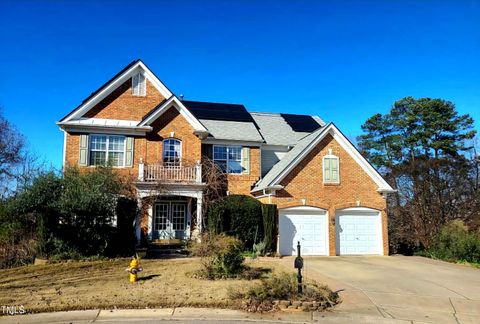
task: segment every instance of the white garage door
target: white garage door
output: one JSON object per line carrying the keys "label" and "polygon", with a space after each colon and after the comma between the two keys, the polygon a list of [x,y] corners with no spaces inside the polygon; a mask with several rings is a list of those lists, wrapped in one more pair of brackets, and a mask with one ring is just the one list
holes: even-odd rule
{"label": "white garage door", "polygon": [[301,255],[327,255],[328,248],[327,243],[327,220],[326,211],[311,207],[293,207],[295,208],[284,209],[279,211],[279,253],[282,255],[297,255],[297,242],[300,241],[301,245]]}
{"label": "white garage door", "polygon": [[383,254],[382,232],[380,212],[365,208],[353,208],[339,211],[336,214],[336,232],[337,254],[342,255],[364,255],[371,254],[376,255]]}

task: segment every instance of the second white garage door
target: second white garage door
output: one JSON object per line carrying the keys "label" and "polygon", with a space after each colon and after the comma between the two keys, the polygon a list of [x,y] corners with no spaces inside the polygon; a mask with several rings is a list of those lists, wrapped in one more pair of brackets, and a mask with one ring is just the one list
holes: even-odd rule
{"label": "second white garage door", "polygon": [[279,253],[282,255],[297,255],[297,242],[300,241],[301,245],[301,255],[328,255],[328,245],[327,240],[328,236],[327,219],[326,211],[311,207],[295,207],[286,209],[279,210]]}
{"label": "second white garage door", "polygon": [[336,242],[338,255],[366,255],[371,254],[378,255],[383,254],[382,231],[380,213],[375,210],[364,208],[350,208],[336,212]]}

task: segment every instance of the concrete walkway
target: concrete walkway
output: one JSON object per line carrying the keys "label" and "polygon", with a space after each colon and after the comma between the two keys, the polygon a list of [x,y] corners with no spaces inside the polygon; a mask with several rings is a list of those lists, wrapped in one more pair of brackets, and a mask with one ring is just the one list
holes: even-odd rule
{"label": "concrete walkway", "polygon": [[[361,314],[386,319],[397,319],[421,323],[452,323],[459,324],[480,323],[480,269],[419,257],[406,257],[402,256],[384,257],[351,257],[306,257],[304,273],[306,277],[328,285],[332,289],[339,292],[343,302],[335,308],[335,312],[338,316],[343,315]],[[293,268],[293,257],[288,257],[278,260],[286,267]]]}
{"label": "concrete walkway", "polygon": [[50,323],[144,323],[173,322],[180,323],[247,323],[251,322],[264,323],[355,323],[404,324],[412,322],[390,319],[386,319],[373,316],[358,314],[337,314],[330,312],[326,312],[322,313],[318,312],[279,312],[272,314],[252,314],[234,310],[195,308],[165,308],[163,309],[108,310],[93,310],[60,312],[10,316],[0,317],[0,323]]}

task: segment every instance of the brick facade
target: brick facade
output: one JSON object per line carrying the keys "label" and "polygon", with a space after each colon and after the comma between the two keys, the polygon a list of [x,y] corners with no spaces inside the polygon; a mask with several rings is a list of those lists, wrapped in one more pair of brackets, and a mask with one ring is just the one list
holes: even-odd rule
{"label": "brick facade", "polygon": [[[153,131],[145,137],[135,137],[134,144],[134,160],[133,167],[129,168],[118,168],[119,173],[137,175],[140,158],[146,163],[156,164],[160,162],[162,158],[162,140],[170,136],[171,132],[175,132],[173,137],[182,140],[182,157],[188,162],[193,161],[193,163],[201,158],[201,144],[199,138],[193,134],[193,128],[175,108],[171,108],[166,112],[160,118],[152,124]],[[146,79],[146,96],[132,96],[131,80],[128,80],[120,86],[83,116],[90,118],[116,119],[119,120],[135,120],[140,121],[150,111],[157,106],[165,99],[155,87]],[[67,136],[65,157],[67,165],[78,165],[79,153],[79,134],[68,133]]]}
{"label": "brick facade", "polygon": [[193,133],[194,129],[182,115],[178,111],[175,107],[171,107],[158,119],[152,125],[153,131],[147,134],[146,138],[137,138],[135,144],[137,149],[135,150],[136,156],[134,160],[138,163],[140,158],[143,158],[146,163],[156,164],[162,161],[163,144],[163,140],[171,137],[181,140],[182,160],[187,163],[192,164],[201,159],[201,140]]}
{"label": "brick facade", "polygon": [[84,117],[91,118],[96,118],[140,121],[150,111],[158,105],[165,99],[155,87],[146,79],[146,96],[132,96],[132,83],[130,78],[84,115]]}
{"label": "brick facade", "polygon": [[230,194],[251,195],[250,192],[255,184],[259,179],[261,170],[260,169],[260,149],[257,147],[250,147],[250,174],[229,174],[227,177],[228,185],[227,187]]}
{"label": "brick facade", "polygon": [[[336,255],[335,228],[335,210],[352,207],[366,207],[381,211],[382,218],[384,253],[388,256],[388,237],[386,207],[386,200],[376,191],[378,187],[361,167],[331,136],[327,135],[325,139],[318,144],[281,182],[283,190],[277,191],[277,195],[271,198],[271,203],[276,204],[279,209],[304,205],[302,199],[306,200],[305,205],[324,209],[328,211],[329,219],[329,241],[330,255]],[[333,155],[339,156],[340,170],[340,184],[323,184],[323,171],[322,162],[323,156],[329,154],[330,148]],[[260,199],[264,203],[269,203],[269,198],[265,197]]]}
{"label": "brick facade", "polygon": [[[353,158],[328,134],[325,139],[314,148],[280,183],[285,188],[276,192],[276,196],[259,198],[262,202],[276,204],[279,209],[304,205],[321,208],[328,211],[329,219],[329,255],[336,255],[335,226],[335,214],[337,210],[350,207],[366,207],[381,211],[383,234],[384,254],[388,255],[388,237],[386,207],[386,201],[377,190],[378,186]],[[144,136],[134,136],[134,146],[133,167],[115,169],[122,175],[136,178],[138,174],[138,167],[141,158],[145,164],[156,164],[162,161],[163,139],[172,137],[181,140],[182,159],[184,163],[192,164],[202,158],[202,144],[200,138],[194,134],[194,129],[175,107],[168,110],[152,124],[153,131]],[[131,80],[128,80],[83,116],[90,118],[97,118],[140,121],[150,111],[166,100],[148,80],[146,96],[131,96]],[[229,194],[251,195],[251,189],[259,179],[261,174],[261,152],[259,147],[250,147],[250,174],[229,174],[227,177]],[[322,158],[330,152],[340,158],[340,184],[323,184],[323,173]],[[79,155],[80,135],[75,133],[66,133],[65,161],[67,165],[78,165]],[[145,231],[145,217],[143,217],[142,230]]]}

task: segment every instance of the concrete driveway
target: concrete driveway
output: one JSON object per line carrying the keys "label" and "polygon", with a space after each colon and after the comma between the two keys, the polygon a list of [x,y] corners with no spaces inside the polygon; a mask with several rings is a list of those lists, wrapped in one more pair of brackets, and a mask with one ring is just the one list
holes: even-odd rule
{"label": "concrete driveway", "polygon": [[[432,323],[480,323],[480,270],[465,266],[452,264],[420,257],[406,257],[402,256],[384,257],[305,257],[305,276],[328,284],[333,289],[339,292],[343,300],[342,304],[338,306],[337,312],[346,314],[363,314],[369,317],[378,316],[384,319],[393,319]],[[289,257],[282,260],[286,265],[294,259]]]}

